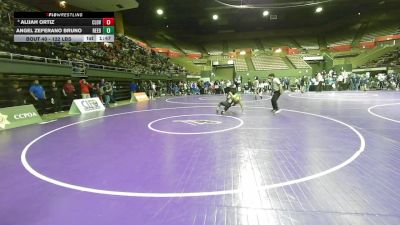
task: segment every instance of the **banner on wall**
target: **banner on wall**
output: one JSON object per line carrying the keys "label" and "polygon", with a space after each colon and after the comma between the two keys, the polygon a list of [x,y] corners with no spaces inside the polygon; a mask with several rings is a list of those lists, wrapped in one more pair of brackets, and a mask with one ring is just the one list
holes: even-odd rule
{"label": "banner on wall", "polygon": [[300,50],[296,48],[289,48],[287,53],[291,55],[294,54],[300,54]]}
{"label": "banner on wall", "polygon": [[198,59],[202,57],[202,54],[200,53],[188,53],[186,56],[189,58],[194,59]]}
{"label": "banner on wall", "polygon": [[365,48],[375,48],[376,46],[376,42],[374,41],[370,41],[368,42],[362,42],[360,43],[360,47]]}
{"label": "banner on wall", "polygon": [[169,50],[168,55],[168,57],[172,58],[176,58],[181,56],[181,53],[180,52],[176,52]]}
{"label": "banner on wall", "polygon": [[334,52],[338,52],[349,51],[353,48],[352,47],[351,45],[340,45],[336,46],[333,46],[329,47],[329,50]]}
{"label": "banner on wall", "polygon": [[41,123],[42,119],[36,110],[33,105],[24,105],[22,106],[11,107],[5,108],[0,108],[0,130],[2,130],[14,128],[28,125],[32,124]]}
{"label": "banner on wall", "polygon": [[396,35],[391,35],[376,37],[375,40],[377,42],[381,42],[393,40],[400,39],[400,34],[394,34]]}
{"label": "banner on wall", "polygon": [[106,109],[98,97],[95,98],[77,99],[76,98],[73,102],[69,111],[69,114],[83,114],[92,112],[103,111]]}

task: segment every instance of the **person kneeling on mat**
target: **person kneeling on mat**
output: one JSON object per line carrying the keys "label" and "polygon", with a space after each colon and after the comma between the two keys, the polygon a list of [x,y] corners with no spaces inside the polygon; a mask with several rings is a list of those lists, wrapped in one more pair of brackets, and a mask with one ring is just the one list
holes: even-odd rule
{"label": "person kneeling on mat", "polygon": [[[216,112],[219,113],[224,114],[229,108],[238,104],[240,105],[243,114],[243,107],[240,96],[236,91],[236,90],[231,88],[227,94],[227,98],[226,101],[221,102],[218,104]],[[220,111],[221,106],[224,106],[224,109]]]}

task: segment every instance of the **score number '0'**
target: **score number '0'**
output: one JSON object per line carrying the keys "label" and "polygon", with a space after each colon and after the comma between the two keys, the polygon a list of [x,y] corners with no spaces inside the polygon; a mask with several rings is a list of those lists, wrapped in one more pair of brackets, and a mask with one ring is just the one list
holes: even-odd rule
{"label": "score number '0'", "polygon": [[114,18],[103,18],[103,26],[114,26],[115,20],[114,22]]}

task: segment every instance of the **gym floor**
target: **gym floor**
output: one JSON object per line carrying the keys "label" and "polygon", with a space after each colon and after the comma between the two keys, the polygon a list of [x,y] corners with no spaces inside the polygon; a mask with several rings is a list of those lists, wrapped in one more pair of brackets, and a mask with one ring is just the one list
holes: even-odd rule
{"label": "gym floor", "polygon": [[234,224],[257,225],[276,224],[339,225],[400,224],[400,92],[370,92],[285,93],[277,102],[282,110],[279,114],[271,113],[270,95],[256,101],[253,95],[243,95],[244,113],[235,105],[224,115],[216,114],[216,105],[225,98],[220,95],[192,96],[162,98],[146,103],[138,103],[108,109],[104,112],[63,118],[49,123],[33,125],[0,132],[0,225],[80,225],[85,224],[108,225],[161,225]]}

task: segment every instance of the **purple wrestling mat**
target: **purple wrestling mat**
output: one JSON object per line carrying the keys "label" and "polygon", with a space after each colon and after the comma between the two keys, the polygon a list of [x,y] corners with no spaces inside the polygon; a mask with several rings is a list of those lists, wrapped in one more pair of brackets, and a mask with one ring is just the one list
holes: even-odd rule
{"label": "purple wrestling mat", "polygon": [[324,92],[303,94],[295,93],[282,95],[278,102],[282,112],[278,114],[271,114],[269,95],[258,101],[253,101],[253,95],[243,95],[244,113],[237,106],[233,107],[224,115],[216,115],[215,110],[218,102],[224,100],[223,96],[214,95],[173,97],[108,109],[104,112],[66,118],[47,124],[29,126],[0,132],[0,225],[80,225],[85,224],[108,225],[147,225],[242,224],[255,225],[276,224],[281,225],[292,224],[323,225],[338,224],[400,224],[400,193],[400,92]]}

